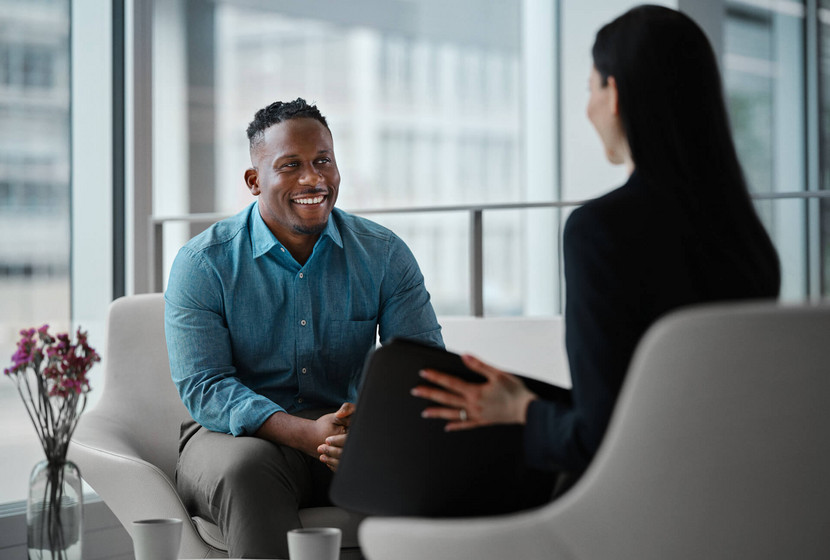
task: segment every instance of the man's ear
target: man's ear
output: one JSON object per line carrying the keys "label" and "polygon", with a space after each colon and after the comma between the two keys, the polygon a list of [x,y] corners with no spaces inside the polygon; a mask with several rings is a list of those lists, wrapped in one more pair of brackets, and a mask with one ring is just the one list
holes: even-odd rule
{"label": "man's ear", "polygon": [[254,196],[258,196],[261,191],[258,182],[258,174],[256,168],[250,168],[245,171],[244,176],[245,182],[250,191]]}
{"label": "man's ear", "polygon": [[619,115],[618,91],[615,78],[612,76],[608,76],[607,81],[607,86],[605,86],[609,88],[609,94],[608,99],[614,114]]}

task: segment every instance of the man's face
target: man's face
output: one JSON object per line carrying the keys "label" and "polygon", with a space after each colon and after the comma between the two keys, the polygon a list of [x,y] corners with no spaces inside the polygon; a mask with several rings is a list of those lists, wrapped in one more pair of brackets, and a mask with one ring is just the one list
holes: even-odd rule
{"label": "man's face", "polygon": [[303,237],[310,236],[315,240],[324,229],[337,198],[340,178],[334,155],[332,136],[328,129],[319,121],[309,118],[300,118],[283,121],[265,130],[262,140],[252,151],[251,156],[254,167],[245,173],[246,182],[252,194],[259,197],[259,208],[263,219],[275,236],[284,244],[295,241],[304,242]]}

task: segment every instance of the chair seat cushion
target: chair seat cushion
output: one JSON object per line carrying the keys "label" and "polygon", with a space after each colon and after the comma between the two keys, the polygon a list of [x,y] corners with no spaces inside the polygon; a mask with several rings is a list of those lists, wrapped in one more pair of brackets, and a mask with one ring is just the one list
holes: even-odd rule
{"label": "chair seat cushion", "polygon": [[227,547],[224,542],[221,531],[218,526],[203,518],[196,516],[191,518],[201,538],[210,546],[222,551],[227,552]]}

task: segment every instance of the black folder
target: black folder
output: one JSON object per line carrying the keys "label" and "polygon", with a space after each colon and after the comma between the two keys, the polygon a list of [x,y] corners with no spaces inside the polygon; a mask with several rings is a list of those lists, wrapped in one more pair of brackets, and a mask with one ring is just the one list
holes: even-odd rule
{"label": "black folder", "polygon": [[[483,377],[467,368],[457,354],[404,339],[396,339],[370,353],[364,366],[362,382],[340,464],[332,480],[330,498],[335,505],[360,513],[372,515],[459,516],[490,515],[520,508],[522,482],[531,471],[524,466],[522,431],[521,425],[499,425],[452,432],[444,431],[446,420],[421,418],[421,411],[435,403],[411,396],[410,390],[417,385],[428,383],[418,375],[421,369],[430,368],[454,375],[471,382],[483,382]],[[567,391],[540,381],[521,377],[528,387],[543,398],[568,398]]]}

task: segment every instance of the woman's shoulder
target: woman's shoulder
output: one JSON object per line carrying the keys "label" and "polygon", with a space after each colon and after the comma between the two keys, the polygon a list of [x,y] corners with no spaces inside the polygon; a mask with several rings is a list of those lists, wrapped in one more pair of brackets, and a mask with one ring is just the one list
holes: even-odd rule
{"label": "woman's shoulder", "polygon": [[581,226],[592,228],[618,226],[628,228],[634,227],[648,217],[652,212],[652,202],[635,171],[629,178],[626,183],[602,195],[587,202],[572,212],[566,224],[566,229]]}

